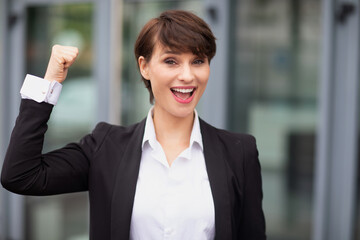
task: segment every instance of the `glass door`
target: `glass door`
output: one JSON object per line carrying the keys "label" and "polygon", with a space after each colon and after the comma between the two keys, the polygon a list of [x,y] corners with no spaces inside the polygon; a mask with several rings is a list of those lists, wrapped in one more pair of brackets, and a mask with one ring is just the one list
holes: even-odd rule
{"label": "glass door", "polygon": [[262,1],[243,0],[236,2],[236,6],[232,7],[233,24],[232,28],[234,33],[232,51],[236,53],[231,58],[229,69],[231,75],[229,90],[229,126],[231,130],[239,132],[249,132],[256,137],[259,150],[259,156],[262,167],[264,198],[263,205],[266,218],[268,240],[275,240],[283,239],[292,240],[299,240],[310,239],[311,235],[313,208],[314,163],[315,135],[317,127],[318,104],[318,78],[320,69],[321,15],[321,2],[312,0],[300,1],[294,0],[284,1],[280,0]]}

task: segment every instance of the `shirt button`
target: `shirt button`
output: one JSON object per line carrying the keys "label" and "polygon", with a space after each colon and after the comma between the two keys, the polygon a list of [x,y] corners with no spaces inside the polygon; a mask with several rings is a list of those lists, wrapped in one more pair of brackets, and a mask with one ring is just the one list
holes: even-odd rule
{"label": "shirt button", "polygon": [[173,231],[173,229],[169,228],[165,228],[165,234],[170,235]]}

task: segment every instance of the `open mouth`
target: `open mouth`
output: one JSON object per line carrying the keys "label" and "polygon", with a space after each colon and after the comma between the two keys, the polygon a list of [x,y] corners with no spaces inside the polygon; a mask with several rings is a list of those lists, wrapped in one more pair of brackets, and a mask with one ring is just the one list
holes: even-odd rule
{"label": "open mouth", "polygon": [[171,90],[175,96],[183,100],[185,100],[191,97],[193,94],[195,90],[195,88],[186,88],[188,89],[182,88],[171,88]]}
{"label": "open mouth", "polygon": [[191,101],[193,98],[194,94],[196,90],[196,88],[194,87],[189,88],[185,88],[173,87],[175,88],[171,88],[171,90],[175,98],[178,102],[185,103],[191,102]]}

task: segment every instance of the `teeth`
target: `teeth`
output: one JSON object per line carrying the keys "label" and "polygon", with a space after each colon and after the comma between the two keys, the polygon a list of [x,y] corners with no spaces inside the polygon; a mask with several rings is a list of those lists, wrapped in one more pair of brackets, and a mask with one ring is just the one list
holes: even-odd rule
{"label": "teeth", "polygon": [[173,91],[175,91],[183,93],[189,93],[193,92],[194,88],[187,89],[177,88],[172,88]]}

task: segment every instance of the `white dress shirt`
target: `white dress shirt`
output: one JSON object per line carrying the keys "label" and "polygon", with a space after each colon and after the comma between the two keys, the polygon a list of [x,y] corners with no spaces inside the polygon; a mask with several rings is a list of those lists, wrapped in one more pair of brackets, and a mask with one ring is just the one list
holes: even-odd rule
{"label": "white dress shirt", "polygon": [[130,239],[135,240],[151,239],[158,240],[162,239],[183,240],[205,240],[214,239],[215,233],[215,216],[213,200],[205,164],[201,132],[197,113],[195,110],[195,118],[191,135],[189,148],[185,149],[174,161],[170,167],[168,163],[164,152],[159,142],[157,141],[152,118],[152,108],[148,114],[145,127],[142,148],[142,153],[131,222]]}
{"label": "white dress shirt", "polygon": [[[130,235],[130,240],[159,240],[163,239],[180,240],[210,240],[214,239],[215,233],[215,215],[213,199],[211,191],[204,158],[202,138],[198,116],[196,110],[193,127],[191,134],[189,148],[185,149],[174,161],[170,167],[168,163],[164,152],[156,137],[152,116],[153,109],[150,109],[146,122],[142,146],[142,154],[139,171],[134,202],[131,222]],[[55,81],[50,81],[34,76],[27,74],[20,92],[22,97],[26,99],[32,99],[38,102],[45,102],[56,105],[62,88],[61,84]]]}

